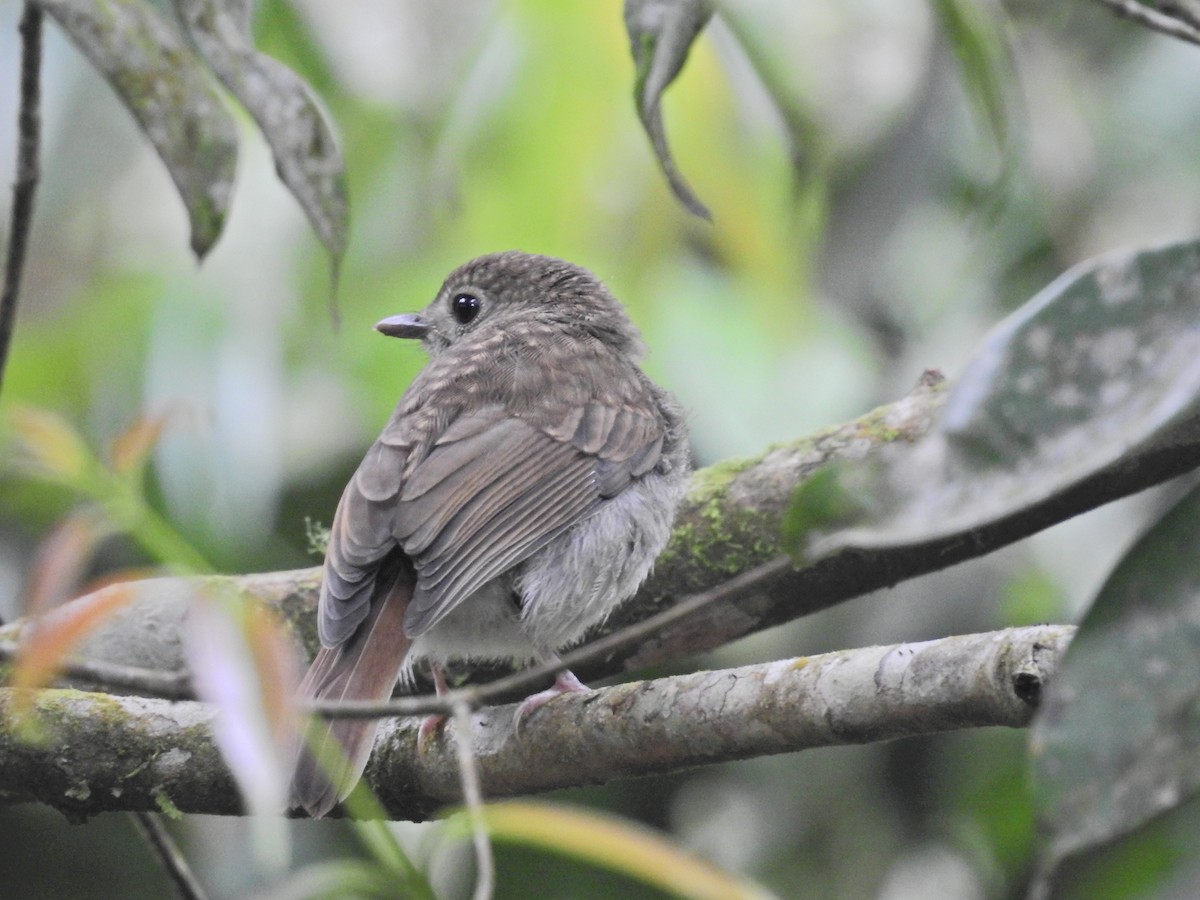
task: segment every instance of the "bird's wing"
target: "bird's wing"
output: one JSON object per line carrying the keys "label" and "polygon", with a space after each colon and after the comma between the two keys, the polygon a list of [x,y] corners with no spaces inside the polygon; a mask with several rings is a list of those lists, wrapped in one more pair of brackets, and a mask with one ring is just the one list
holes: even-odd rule
{"label": "bird's wing", "polygon": [[[478,383],[460,370],[458,382],[433,364],[423,371],[345,489],[331,528],[318,620],[322,644],[333,647],[346,641],[368,614],[378,567],[398,545],[416,566],[417,582],[404,624],[411,637],[424,633],[485,583],[523,561],[658,464],[665,435],[655,389],[645,376],[617,355],[591,352],[581,344],[578,353],[560,354],[554,379],[534,354],[508,360],[502,377],[477,375]],[[464,412],[461,395],[475,396],[482,405]]]}
{"label": "bird's wing", "polygon": [[335,647],[344,644],[367,617],[381,567],[386,557],[398,548],[392,533],[397,495],[408,454],[407,448],[389,446],[378,440],[371,448],[344,490],[332,523],[326,554],[318,612],[318,631],[323,647]]}
{"label": "bird's wing", "polygon": [[544,403],[521,414],[499,404],[463,414],[442,432],[405,481],[396,509],[394,535],[416,566],[418,581],[404,624],[410,637],[424,633],[484,584],[524,560],[585,517],[658,462],[663,429],[649,416],[597,401],[580,406]]}

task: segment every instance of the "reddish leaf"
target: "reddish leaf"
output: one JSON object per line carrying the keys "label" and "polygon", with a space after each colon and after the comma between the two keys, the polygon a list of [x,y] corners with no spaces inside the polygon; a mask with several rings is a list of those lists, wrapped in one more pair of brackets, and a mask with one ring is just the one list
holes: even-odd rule
{"label": "reddish leaf", "polygon": [[87,507],[73,512],[60,522],[39,545],[34,555],[25,602],[26,616],[37,617],[62,604],[74,594],[99,544],[112,533],[112,528],[95,508]]}
{"label": "reddish leaf", "polygon": [[11,686],[21,689],[33,689],[43,687],[51,682],[61,670],[66,659],[77,646],[100,625],[127,604],[135,595],[131,585],[124,583],[109,586],[91,594],[87,600],[56,609],[52,614],[31,622],[23,629],[21,642],[10,678]]}
{"label": "reddish leaf", "polygon": [[168,418],[167,414],[159,414],[139,417],[121,434],[114,439],[110,447],[110,457],[113,469],[120,474],[127,474],[136,470],[143,466],[149,454],[160,437]]}
{"label": "reddish leaf", "polygon": [[248,609],[244,623],[245,636],[249,646],[259,681],[265,715],[277,746],[290,750],[299,732],[300,723],[296,719],[293,700],[301,678],[301,669],[293,643],[277,616],[263,606],[253,606]]}

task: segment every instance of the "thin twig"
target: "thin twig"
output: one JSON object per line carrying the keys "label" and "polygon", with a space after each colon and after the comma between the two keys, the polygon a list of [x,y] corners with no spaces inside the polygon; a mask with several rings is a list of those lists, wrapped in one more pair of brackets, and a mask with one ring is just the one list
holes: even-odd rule
{"label": "thin twig", "polygon": [[713,604],[731,601],[758,589],[765,583],[788,572],[794,565],[790,557],[781,556],[737,576],[712,589],[686,597],[670,608],[570,652],[558,660],[531,667],[482,685],[456,689],[441,697],[433,695],[400,698],[382,702],[326,701],[312,704],[304,711],[332,718],[373,718],[433,714],[452,715],[457,704],[466,703],[473,710],[496,698],[532,687],[564,670],[599,660],[626,647],[643,641],[656,632],[668,627]]}
{"label": "thin twig", "polygon": [[[194,699],[190,675],[185,671],[167,671],[96,660],[78,659],[68,659],[60,666],[61,676],[109,688],[115,688],[170,700],[185,700]],[[13,641],[0,641],[0,662],[16,659],[20,647]]]}
{"label": "thin twig", "polygon": [[40,136],[40,68],[42,52],[42,32],[43,14],[39,7],[30,0],[25,5],[19,28],[22,40],[22,54],[18,127],[17,161],[4,282],[0,300],[0,386],[2,386],[15,319],[19,293],[32,222],[34,197],[39,178],[38,155]]}
{"label": "thin twig", "polygon": [[133,812],[131,816],[135,825],[152,849],[162,865],[180,897],[186,900],[206,900],[207,894],[194,876],[187,861],[175,840],[165,828],[157,815],[144,812]]}
{"label": "thin twig", "polygon": [[1132,0],[1098,0],[1098,2],[1107,7],[1120,16],[1155,31],[1195,44],[1200,45],[1200,30],[1184,21]]}
{"label": "thin twig", "polygon": [[454,704],[452,716],[455,730],[457,761],[465,808],[471,831],[476,860],[476,882],[472,900],[491,900],[495,887],[495,867],[493,851],[483,810],[483,795],[479,770],[473,747],[471,728],[472,707],[462,699]]}

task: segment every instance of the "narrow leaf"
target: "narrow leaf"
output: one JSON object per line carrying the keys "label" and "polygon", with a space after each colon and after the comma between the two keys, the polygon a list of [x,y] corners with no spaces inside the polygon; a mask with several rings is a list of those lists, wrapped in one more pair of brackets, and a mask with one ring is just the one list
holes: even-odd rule
{"label": "narrow leaf", "polygon": [[39,545],[34,555],[26,594],[25,615],[35,618],[60,605],[70,598],[77,589],[98,545],[113,532],[113,528],[100,511],[93,507],[87,507],[73,512],[61,521]]}
{"label": "narrow leaf", "polygon": [[117,584],[93,592],[86,603],[69,604],[54,611],[53,615],[29,623],[22,631],[22,637],[10,682],[13,687],[24,689],[34,689],[46,686],[57,676],[67,658],[91,633],[130,602],[135,594],[128,584]]}
{"label": "narrow leaf", "polygon": [[291,748],[299,729],[294,711],[293,697],[300,680],[299,666],[294,649],[280,621],[266,608],[259,606],[247,606],[243,616],[244,639],[249,649],[262,700],[263,714],[277,746]]}
{"label": "narrow leaf", "polygon": [[83,480],[96,463],[85,442],[64,418],[51,411],[29,407],[14,407],[9,411],[8,422],[20,445],[16,462],[32,474],[68,484],[77,484]]}
{"label": "narrow leaf", "polygon": [[971,0],[932,0],[933,10],[948,38],[959,63],[966,91],[999,148],[1003,149],[1007,142],[1009,126],[1004,84],[1011,82],[1008,52],[1002,31],[989,15],[990,5]]}
{"label": "narrow leaf", "polygon": [[144,0],[38,0],[38,4],[59,23],[130,109],[174,179],[191,221],[191,248],[201,259],[211,248],[222,231],[232,189],[237,151],[235,124],[211,85],[205,68],[183,42],[173,25]]}
{"label": "narrow leaf", "polygon": [[[484,812],[490,833],[495,839],[535,846],[612,870],[679,896],[699,900],[762,900],[774,896],[763,887],[737,878],[707,862],[690,856],[650,829],[606,815],[544,804],[511,802],[486,806]],[[463,813],[461,825],[465,832],[468,827]]]}
{"label": "narrow leaf", "polygon": [[691,213],[711,221],[711,214],[677,169],[667,141],[661,108],[662,94],[682,70],[692,45],[713,14],[712,0],[625,0],[624,17],[636,69],[634,95],[637,111],[673,193]]}
{"label": "narrow leaf", "polygon": [[344,858],[329,860],[301,868],[273,890],[272,896],[313,900],[346,900],[346,898],[392,900],[397,897],[404,897],[391,873],[371,862],[356,859]]}
{"label": "narrow leaf", "polygon": [[139,416],[123,433],[113,440],[110,449],[110,457],[113,470],[119,474],[128,474],[140,470],[144,465],[151,451],[161,435],[167,419],[165,415]]}
{"label": "narrow leaf", "polygon": [[1042,871],[1047,877],[1064,857],[1132,831],[1158,813],[1174,808],[1200,791],[1200,591],[1200,568],[1196,564],[1196,549],[1200,544],[1200,489],[1193,489],[1134,546],[1104,585],[1076,635],[1034,721],[1031,743],[1038,815],[1046,833]]}
{"label": "narrow leaf", "polygon": [[333,257],[335,272],[345,250],[348,214],[343,161],[333,132],[304,81],[286,66],[255,49],[251,34],[251,0],[174,0],[177,10],[200,51],[223,84],[237,97],[257,123],[272,150],[279,176],[301,205],[318,236]]}
{"label": "narrow leaf", "polygon": [[215,739],[238,784],[250,814],[277,816],[284,806],[295,731],[291,723],[290,700],[299,681],[297,664],[290,661],[292,649],[280,635],[266,638],[271,647],[265,653],[253,646],[276,627],[257,620],[266,613],[239,603],[236,597],[199,596],[193,598],[183,635],[184,650],[198,697],[217,706],[220,711],[213,724]]}
{"label": "narrow leaf", "polygon": [[1052,497],[1174,428],[1200,407],[1200,242],[1188,242],[1136,253],[1118,253],[1085,264],[1065,274],[992,331],[952,389],[936,425],[920,444],[882,457],[877,468],[860,470],[858,492],[879,511],[868,524],[833,535],[813,550],[820,555],[846,546],[873,547],[908,545],[964,533]]}

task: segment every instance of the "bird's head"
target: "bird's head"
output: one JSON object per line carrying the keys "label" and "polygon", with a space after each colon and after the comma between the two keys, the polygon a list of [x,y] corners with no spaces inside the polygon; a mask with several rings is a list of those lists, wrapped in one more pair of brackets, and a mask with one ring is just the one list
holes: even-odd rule
{"label": "bird's head", "polygon": [[548,324],[576,334],[588,334],[616,350],[637,357],[642,351],[641,337],[622,306],[597,277],[577,265],[552,257],[510,251],[477,257],[456,269],[446,279],[433,302],[421,312],[397,315],[380,321],[375,329],[388,336],[420,339],[432,357],[455,345],[506,330],[515,335]]}

